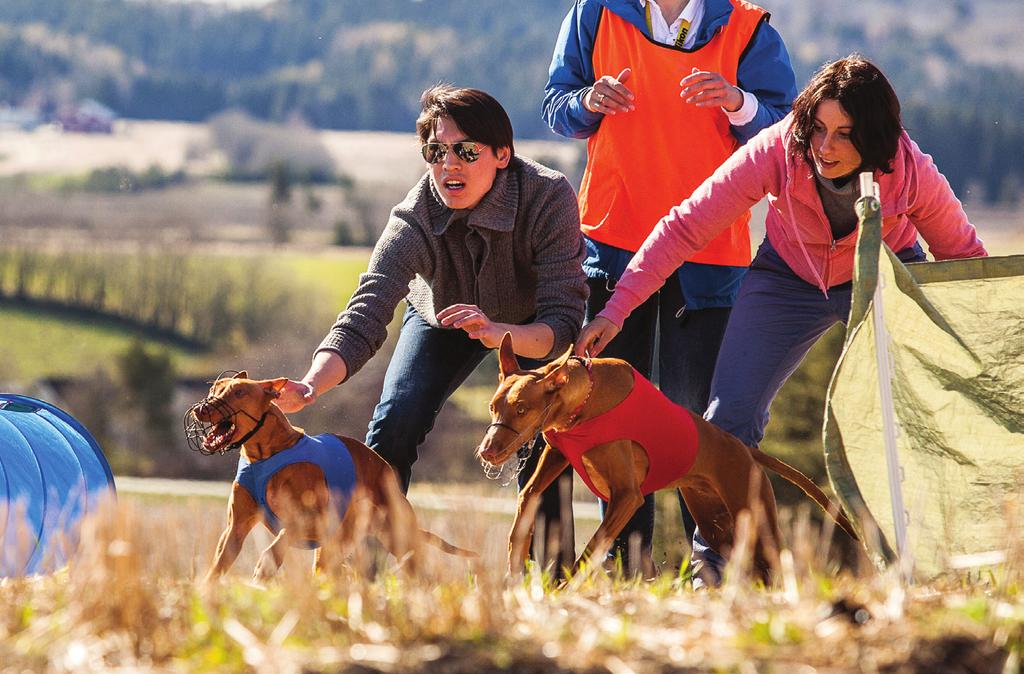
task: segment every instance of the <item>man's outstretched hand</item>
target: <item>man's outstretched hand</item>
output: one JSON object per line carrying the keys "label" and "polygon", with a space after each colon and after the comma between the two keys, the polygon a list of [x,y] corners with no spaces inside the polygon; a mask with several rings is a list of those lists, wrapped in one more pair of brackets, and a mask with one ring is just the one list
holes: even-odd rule
{"label": "man's outstretched hand", "polygon": [[476,305],[464,304],[456,304],[443,309],[437,313],[437,318],[442,326],[461,329],[472,339],[478,339],[486,348],[496,348],[500,345],[502,337],[509,328],[506,324],[494,322]]}
{"label": "man's outstretched hand", "polygon": [[288,380],[284,386],[280,391],[280,397],[273,402],[285,413],[293,413],[301,410],[316,401],[317,396],[312,386],[306,383],[292,380]]}

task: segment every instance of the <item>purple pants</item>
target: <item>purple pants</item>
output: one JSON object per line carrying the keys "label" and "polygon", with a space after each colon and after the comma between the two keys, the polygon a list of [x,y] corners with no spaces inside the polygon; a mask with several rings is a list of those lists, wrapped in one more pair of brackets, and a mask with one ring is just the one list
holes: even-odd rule
{"label": "purple pants", "polygon": [[[711,385],[710,402],[703,418],[734,435],[748,446],[757,447],[763,438],[771,403],[783,385],[818,339],[837,322],[847,322],[850,310],[852,283],[829,287],[827,299],[820,289],[799,278],[764,239],[744,279],[727,325]],[[719,584],[725,560],[703,540],[698,529],[693,537],[693,558],[698,575],[693,586]],[[897,253],[903,262],[924,261],[925,255],[919,244]]]}
{"label": "purple pants", "polygon": [[[827,297],[816,287],[799,278],[779,256],[765,238],[742,284],[725,332],[712,381],[709,405],[704,417],[753,448],[759,446],[769,419],[769,408],[775,396],[817,340],[834,324],[848,321],[852,290],[851,282],[829,288]],[[918,244],[897,254],[905,262],[924,260],[925,256]]]}

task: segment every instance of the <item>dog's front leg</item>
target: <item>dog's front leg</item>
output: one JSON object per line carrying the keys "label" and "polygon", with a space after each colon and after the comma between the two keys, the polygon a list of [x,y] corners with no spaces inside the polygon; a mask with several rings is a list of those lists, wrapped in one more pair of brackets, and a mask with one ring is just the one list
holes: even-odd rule
{"label": "dog's front leg", "polygon": [[597,488],[608,495],[609,500],[601,523],[574,565],[573,574],[577,573],[583,563],[603,558],[611,548],[615,539],[643,503],[641,484],[649,468],[649,460],[642,446],[628,440],[619,440],[597,445],[582,455],[583,468]]}
{"label": "dog's front leg", "polygon": [[280,569],[283,564],[286,547],[284,540],[286,533],[286,529],[282,528],[272,542],[264,549],[259,558],[253,573],[253,581],[256,583],[264,583],[271,579],[276,572]]}
{"label": "dog's front leg", "polygon": [[204,582],[208,583],[224,574],[235,561],[241,549],[242,544],[258,519],[258,506],[246,489],[235,483],[229,500],[227,518],[227,525],[218,542],[213,562],[205,578]]}
{"label": "dog's front leg", "polygon": [[644,502],[644,498],[638,488],[630,488],[611,492],[603,520],[574,565],[572,575],[576,574],[583,564],[593,559],[601,559],[607,554],[619,533]]}
{"label": "dog's front leg", "polygon": [[508,571],[511,576],[521,573],[527,561],[537,512],[542,494],[568,466],[569,462],[561,453],[546,445],[533,475],[519,494],[516,513],[510,533],[508,549]]}

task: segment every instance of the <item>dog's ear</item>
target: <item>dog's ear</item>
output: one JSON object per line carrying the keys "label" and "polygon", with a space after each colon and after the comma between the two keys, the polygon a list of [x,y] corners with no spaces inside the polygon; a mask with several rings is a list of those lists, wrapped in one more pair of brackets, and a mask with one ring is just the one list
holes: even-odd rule
{"label": "dog's ear", "polygon": [[570,344],[564,353],[555,360],[551,362],[558,367],[562,367],[568,362],[570,358],[573,354],[574,349],[574,345]]}
{"label": "dog's ear", "polygon": [[241,379],[249,379],[248,374],[246,370],[243,370],[239,372],[232,378]]}
{"label": "dog's ear", "polygon": [[506,332],[503,337],[499,349],[499,377],[502,379],[511,374],[521,369],[512,347],[512,336],[510,332]]}
{"label": "dog's ear", "polygon": [[569,376],[569,369],[563,365],[552,369],[541,381],[546,392],[550,393],[556,391],[564,386],[568,382]]}
{"label": "dog's ear", "polygon": [[564,353],[546,366],[548,370],[542,381],[547,392],[552,392],[562,387],[567,383],[569,376],[568,362],[573,353],[573,347],[571,344]]}
{"label": "dog's ear", "polygon": [[278,379],[265,380],[260,383],[265,392],[269,394],[272,398],[279,398],[283,389],[289,380],[283,377]]}

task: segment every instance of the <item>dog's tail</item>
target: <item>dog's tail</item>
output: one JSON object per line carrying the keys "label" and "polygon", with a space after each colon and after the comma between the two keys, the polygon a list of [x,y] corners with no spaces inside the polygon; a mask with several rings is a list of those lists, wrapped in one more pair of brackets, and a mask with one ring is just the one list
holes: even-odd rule
{"label": "dog's tail", "polygon": [[420,534],[424,541],[448,554],[468,558],[479,558],[479,554],[475,552],[457,547],[441,538],[440,536],[426,530],[421,529]]}
{"label": "dog's tail", "polygon": [[798,487],[828,513],[843,530],[855,540],[860,540],[852,524],[839,506],[828,498],[816,484],[800,471],[786,463],[755,448],[749,448],[752,456],[758,463],[779,475]]}

